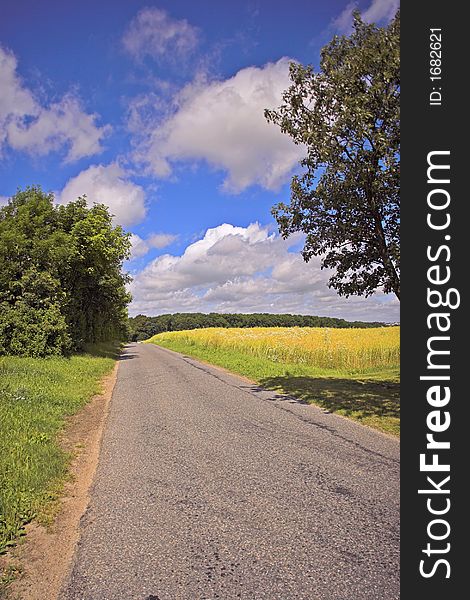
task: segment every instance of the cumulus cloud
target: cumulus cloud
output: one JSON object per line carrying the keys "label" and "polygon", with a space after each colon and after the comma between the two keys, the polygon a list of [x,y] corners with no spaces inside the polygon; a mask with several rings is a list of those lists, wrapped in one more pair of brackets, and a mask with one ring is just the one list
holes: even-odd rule
{"label": "cumulus cloud", "polygon": [[61,204],[76,200],[80,196],[86,195],[89,203],[102,203],[109,207],[111,212],[115,217],[115,222],[126,227],[142,221],[146,215],[145,196],[143,188],[129,180],[125,171],[116,162],[108,165],[93,165],[69,180],[61,192],[56,197]]}
{"label": "cumulus cloud", "polygon": [[[400,0],[373,0],[368,8],[361,12],[362,19],[368,23],[372,23],[389,22],[395,15],[400,5]],[[353,21],[353,11],[358,8],[358,3],[354,1],[348,3],[344,10],[340,14],[333,22],[334,28],[342,33],[350,33]]]}
{"label": "cumulus cloud", "polygon": [[373,0],[371,4],[363,14],[363,17],[366,22],[379,22],[385,20],[389,21],[394,17],[400,5],[400,0]]}
{"label": "cumulus cloud", "polygon": [[149,248],[145,240],[136,234],[131,234],[131,238],[130,240],[132,245],[131,248],[131,259],[139,258],[147,254],[149,250]]}
{"label": "cumulus cloud", "polygon": [[44,107],[34,96],[31,90],[26,87],[17,73],[17,60],[13,53],[0,47],[0,152],[5,145],[15,150],[23,151],[36,155],[44,155],[67,147],[66,162],[72,162],[84,157],[93,155],[102,151],[101,141],[111,131],[109,126],[100,127],[96,125],[97,115],[84,112],[79,99],[74,94],[67,94],[62,99]]}
{"label": "cumulus cloud", "polygon": [[176,20],[169,16],[165,10],[152,7],[142,8],[130,23],[123,37],[122,42],[125,49],[134,59],[142,60],[146,55],[158,60],[164,57],[170,59],[183,58],[192,53],[198,44],[199,30],[184,20]]}
{"label": "cumulus cloud", "polygon": [[149,235],[145,240],[133,232],[131,236],[132,249],[131,247],[131,259],[138,258],[144,256],[153,248],[161,249],[168,246],[179,237],[173,234],[168,234],[162,233]]}
{"label": "cumulus cloud", "polygon": [[225,224],[207,230],[203,238],[189,245],[181,256],[164,254],[151,261],[144,269],[135,275],[130,288],[134,299],[130,309],[133,314],[142,313],[152,315],[178,311],[197,312],[288,312],[325,315],[354,319],[398,321],[399,303],[380,293],[370,299],[356,298],[347,300],[339,297],[325,285],[331,273],[320,269],[318,258],[305,263],[299,253],[288,250],[302,239],[297,235],[286,241],[255,222],[246,228]]}
{"label": "cumulus cloud", "polygon": [[[271,190],[276,189],[287,180],[292,170],[304,153],[302,148],[293,144],[292,140],[275,125],[267,122],[264,117],[265,108],[277,107],[281,102],[282,92],[290,85],[289,72],[289,58],[283,58],[275,63],[269,63],[262,67],[250,67],[242,69],[229,79],[221,81],[208,81],[200,78],[187,85],[176,95],[173,112],[161,120],[147,123],[141,143],[136,153],[136,158],[147,164],[152,172],[159,177],[168,177],[172,172],[174,164],[180,161],[193,162],[204,161],[214,168],[222,170],[227,174],[224,184],[225,191],[236,193],[255,183]],[[134,114],[133,123],[138,122]]]}
{"label": "cumulus cloud", "polygon": [[178,236],[173,234],[157,233],[156,234],[152,234],[147,238],[147,242],[151,248],[156,248],[160,249],[166,247],[176,240]]}
{"label": "cumulus cloud", "polygon": [[0,207],[5,206],[8,204],[10,198],[6,196],[0,196]]}

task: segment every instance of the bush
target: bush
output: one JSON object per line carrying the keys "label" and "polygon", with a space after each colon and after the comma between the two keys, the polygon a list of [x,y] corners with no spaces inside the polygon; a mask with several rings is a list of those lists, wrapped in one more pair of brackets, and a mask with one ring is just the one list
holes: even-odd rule
{"label": "bush", "polygon": [[20,301],[12,306],[2,302],[2,309],[0,317],[0,353],[22,356],[39,357],[66,354],[71,350],[71,339],[67,330],[67,325],[58,305],[52,304],[45,308],[36,308],[29,306],[24,301]]}

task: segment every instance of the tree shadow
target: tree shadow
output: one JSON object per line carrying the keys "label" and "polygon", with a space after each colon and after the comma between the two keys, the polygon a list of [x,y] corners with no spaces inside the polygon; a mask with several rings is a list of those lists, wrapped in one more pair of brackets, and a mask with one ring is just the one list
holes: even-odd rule
{"label": "tree shadow", "polygon": [[334,378],[320,378],[301,376],[287,376],[267,377],[261,380],[260,384],[266,388],[280,391],[307,403],[314,403],[331,412],[339,412],[343,415],[349,416],[353,415],[362,417],[385,417],[400,418],[400,384],[395,382],[370,380],[358,380]]}
{"label": "tree shadow", "polygon": [[106,358],[110,358],[114,360],[119,360],[121,355],[121,344],[118,342],[114,343],[110,342],[111,343],[99,343],[89,344],[85,345],[83,352],[90,355],[95,357]]}
{"label": "tree shadow", "polygon": [[138,355],[134,353],[121,353],[117,358],[118,361],[130,360],[138,357]]}

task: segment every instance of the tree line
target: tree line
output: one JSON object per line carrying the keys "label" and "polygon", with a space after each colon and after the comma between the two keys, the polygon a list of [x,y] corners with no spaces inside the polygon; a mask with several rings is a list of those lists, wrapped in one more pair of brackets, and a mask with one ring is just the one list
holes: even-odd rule
{"label": "tree line", "polygon": [[123,261],[130,255],[130,236],[118,226],[114,226],[108,208],[100,203],[88,208],[85,197],[64,205],[55,205],[53,193],[43,193],[40,187],[33,186],[17,192],[0,211],[0,354],[31,356],[59,355],[81,350],[88,344],[113,339],[125,339],[127,335],[127,306],[131,298],[125,287],[129,277],[122,270]]}
{"label": "tree line", "polygon": [[260,313],[243,314],[239,313],[176,313],[149,317],[142,314],[129,318],[129,340],[134,341],[141,341],[149,338],[156,334],[171,331],[177,331],[211,327],[222,327],[226,328],[233,327],[243,328],[254,327],[320,327],[349,328],[353,327],[364,328],[386,326],[380,322],[365,322],[357,321],[351,322],[338,318],[307,315]]}

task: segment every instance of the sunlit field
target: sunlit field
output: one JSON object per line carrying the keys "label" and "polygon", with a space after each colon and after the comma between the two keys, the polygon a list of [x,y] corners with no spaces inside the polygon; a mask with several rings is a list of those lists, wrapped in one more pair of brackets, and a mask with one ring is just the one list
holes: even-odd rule
{"label": "sunlit field", "polygon": [[186,331],[161,333],[148,340],[155,343],[177,341],[183,341],[190,346],[197,346],[241,351],[278,362],[287,362],[313,366],[325,369],[344,369],[354,371],[362,371],[379,368],[399,366],[399,327],[388,327],[369,329],[293,328],[211,328]]}
{"label": "sunlit field", "polygon": [[210,328],[160,333],[146,341],[225,368],[245,376],[267,388],[281,391],[302,401],[312,403],[365,424],[395,435],[399,434],[399,387],[400,327],[388,327],[361,329],[305,328],[298,327],[282,328]]}

